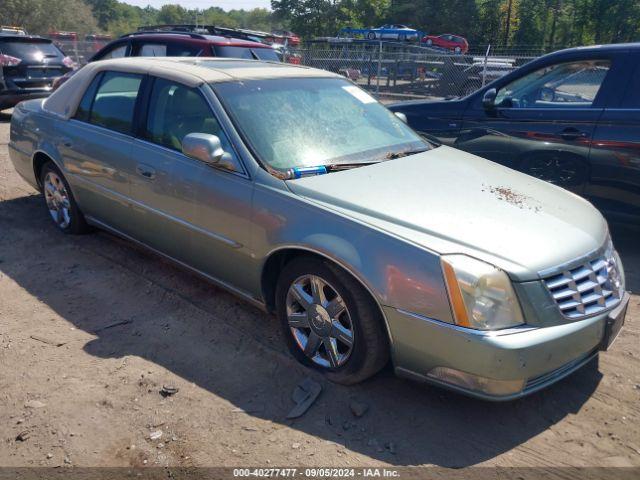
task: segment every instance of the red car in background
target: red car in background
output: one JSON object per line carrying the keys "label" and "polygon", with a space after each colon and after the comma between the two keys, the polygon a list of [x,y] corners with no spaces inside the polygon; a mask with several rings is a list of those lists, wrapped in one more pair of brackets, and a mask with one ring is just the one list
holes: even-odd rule
{"label": "red car in background", "polygon": [[288,46],[293,47],[297,47],[300,43],[300,37],[296,34],[290,31],[284,30],[275,30],[271,32],[277,36],[285,38],[287,41]]}
{"label": "red car in background", "polygon": [[469,44],[465,38],[461,36],[453,34],[443,34],[439,35],[428,35],[422,38],[421,42],[429,46],[434,46],[454,51],[456,53],[466,54],[469,48]]}

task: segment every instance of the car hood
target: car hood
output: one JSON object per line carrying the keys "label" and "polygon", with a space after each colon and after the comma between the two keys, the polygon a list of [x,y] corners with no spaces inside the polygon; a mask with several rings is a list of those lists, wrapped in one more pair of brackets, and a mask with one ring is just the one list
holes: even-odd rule
{"label": "car hood", "polygon": [[288,181],[287,185],[292,192],[311,201],[439,254],[464,253],[489,262],[504,270],[515,280],[523,281],[539,279],[539,272],[559,266],[588,254],[602,246],[608,234],[607,226],[601,214],[587,201],[563,189],[473,155],[443,146],[420,154],[349,170]]}

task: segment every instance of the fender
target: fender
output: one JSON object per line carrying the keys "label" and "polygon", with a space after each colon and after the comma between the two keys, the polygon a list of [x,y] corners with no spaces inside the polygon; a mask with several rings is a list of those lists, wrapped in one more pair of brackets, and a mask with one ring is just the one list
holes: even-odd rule
{"label": "fender", "polygon": [[[381,315],[391,347],[392,356],[394,356],[395,349],[393,348],[394,342],[390,327],[379,297],[374,291],[373,287],[362,276],[357,273],[358,269],[354,268],[354,265],[360,265],[361,261],[361,257],[356,248],[350,243],[342,238],[331,235],[319,234],[313,234],[306,238],[304,244],[292,244],[279,246],[270,251],[265,257],[260,268],[262,278],[269,259],[281,252],[288,250],[295,250],[308,252],[329,260],[347,272],[362,285],[369,294],[375,303]],[[333,251],[328,250],[322,245],[333,245]]]}

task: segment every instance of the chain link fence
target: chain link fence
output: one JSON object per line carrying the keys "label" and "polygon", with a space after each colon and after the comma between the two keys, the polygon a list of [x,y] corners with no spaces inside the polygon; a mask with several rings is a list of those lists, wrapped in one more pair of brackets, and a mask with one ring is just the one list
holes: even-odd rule
{"label": "chain link fence", "polygon": [[[497,49],[491,46],[480,46],[465,54],[456,54],[447,50],[386,41],[347,41],[341,39],[306,42],[303,47],[285,49],[283,56],[284,61],[327,70],[347,77],[383,100],[394,101],[417,99],[442,99],[467,95],[493,80],[506,74],[544,53],[541,49]],[[108,42],[94,41],[53,40],[57,45],[81,67]]]}
{"label": "chain link fence", "polygon": [[88,41],[60,40],[54,39],[52,40],[67,56],[71,57],[78,66],[86,64],[91,57],[104,46],[110,42],[106,41]]}
{"label": "chain link fence", "polygon": [[482,52],[477,49],[472,53],[458,54],[449,51],[389,42],[353,42],[326,41],[309,43],[303,48],[289,50],[285,60],[334,72],[349,78],[380,98],[388,100],[433,99],[453,98],[466,95],[475,91],[493,80],[506,74],[537,57],[544,52],[529,50],[521,51],[504,49],[496,51],[489,45]]}

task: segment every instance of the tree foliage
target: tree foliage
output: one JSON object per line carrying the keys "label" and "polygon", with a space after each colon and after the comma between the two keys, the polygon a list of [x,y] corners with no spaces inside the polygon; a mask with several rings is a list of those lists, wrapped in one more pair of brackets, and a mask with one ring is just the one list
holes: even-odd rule
{"label": "tree foliage", "polygon": [[640,40],[640,0],[364,0],[272,0],[273,15],[287,22],[303,36],[324,35],[335,35],[338,29],[346,23],[356,27],[378,26],[383,23],[403,23],[428,33],[456,33],[465,36],[474,44],[488,44],[508,46],[535,46],[549,48],[587,44],[632,41]]}
{"label": "tree foliage", "polygon": [[73,30],[84,34],[97,30],[97,23],[91,8],[82,0],[0,0],[0,24],[20,26],[31,32],[46,33],[52,30]]}
{"label": "tree foliage", "polygon": [[45,33],[53,29],[77,31],[81,33],[107,32],[117,35],[136,30],[139,26],[162,23],[194,23],[246,28],[269,31],[274,28],[289,28],[304,37],[336,35],[344,26],[363,27],[379,26],[384,23],[403,23],[428,33],[454,33],[464,35],[474,45],[533,46],[549,49],[584,44],[635,41],[640,40],[640,0],[271,0],[272,11],[261,9],[226,11],[216,6],[198,10],[181,7],[178,0],[161,8],[133,6],[117,0],[0,0],[0,23],[23,26],[33,33]]}

